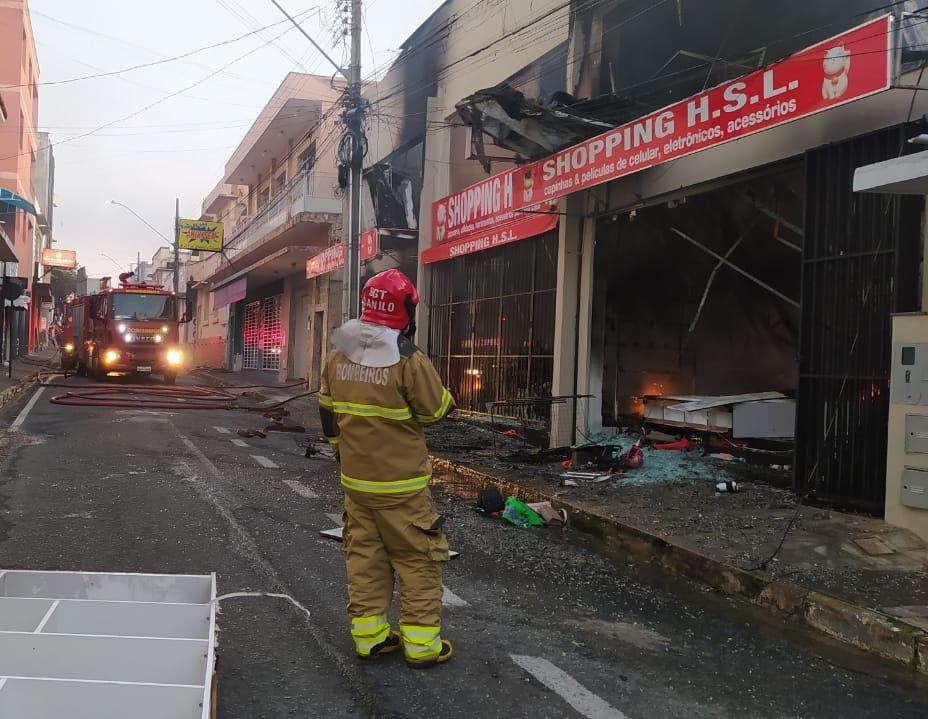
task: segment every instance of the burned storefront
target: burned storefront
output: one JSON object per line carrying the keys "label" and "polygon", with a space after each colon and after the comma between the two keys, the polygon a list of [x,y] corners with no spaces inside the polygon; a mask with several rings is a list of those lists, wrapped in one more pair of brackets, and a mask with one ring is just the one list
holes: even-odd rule
{"label": "burned storefront", "polygon": [[[682,437],[691,433],[777,453],[777,465],[789,467],[796,491],[825,503],[879,512],[884,492],[890,314],[920,308],[923,198],[870,198],[853,196],[853,169],[910,152],[924,106],[915,87],[919,73],[905,44],[911,40],[906,19],[872,15],[847,18],[832,35],[769,65],[765,57],[744,60],[759,68],[725,66],[729,78],[701,75],[709,89],[659,95],[653,83],[649,102],[667,96],[664,107],[644,113],[627,99],[570,104],[569,117],[550,102],[534,108],[510,95],[482,93],[479,120],[511,146],[552,139],[544,123],[581,134],[603,117],[602,108],[634,115],[605,132],[593,135],[526,163],[433,203],[433,246],[422,255],[425,263],[475,251],[474,257],[437,262],[432,268],[430,351],[470,410],[500,397],[502,377],[509,395],[575,397],[572,431],[566,435],[548,418],[551,444],[562,446],[646,423]],[[549,230],[555,268],[550,357],[534,352],[540,314],[529,313],[517,336],[528,355],[517,360],[499,328],[510,327],[504,303],[511,287],[535,279],[541,235],[512,244],[508,229],[530,218],[557,221]],[[492,296],[502,309],[497,317],[477,319]],[[677,53],[680,77],[691,76],[690,55]],[[508,360],[521,372],[514,382],[501,368]],[[499,108],[522,118],[516,123],[500,122]],[[497,290],[493,262],[499,262],[503,285]],[[488,370],[497,384],[484,385]]]}

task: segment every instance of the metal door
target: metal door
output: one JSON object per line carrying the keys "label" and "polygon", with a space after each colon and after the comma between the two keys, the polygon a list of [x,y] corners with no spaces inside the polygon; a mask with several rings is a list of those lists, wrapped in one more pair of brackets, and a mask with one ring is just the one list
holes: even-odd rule
{"label": "metal door", "polygon": [[243,328],[243,368],[254,370],[259,369],[260,351],[261,321],[261,301],[256,301],[245,305]]}
{"label": "metal door", "polygon": [[859,511],[881,513],[884,505],[890,361],[891,313],[917,310],[921,256],[920,224],[923,202],[921,197],[852,193],[854,170],[860,166],[896,157],[911,147],[904,140],[918,134],[917,126],[900,126],[807,153],[805,237],[803,247],[801,327],[794,488],[819,502]]}
{"label": "metal door", "polygon": [[260,335],[261,341],[261,369],[275,371],[280,369],[283,341],[281,323],[281,295],[266,298],[262,302],[262,323]]}
{"label": "metal door", "polygon": [[290,359],[288,377],[296,379],[307,379],[307,360],[309,353],[308,326],[311,320],[311,295],[307,292],[294,297],[294,306],[299,308],[297,312],[293,312],[292,324],[290,334]]}

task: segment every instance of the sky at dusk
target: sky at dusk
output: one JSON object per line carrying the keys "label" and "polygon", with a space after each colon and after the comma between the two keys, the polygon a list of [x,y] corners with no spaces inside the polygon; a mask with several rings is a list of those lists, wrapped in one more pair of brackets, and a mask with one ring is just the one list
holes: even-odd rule
{"label": "sky at dusk", "polygon": [[[198,217],[202,200],[221,177],[225,162],[288,71],[333,74],[332,67],[268,0],[163,0],[157,4],[132,0],[30,0],[42,83],[50,83],[160,60],[242,36],[264,26],[274,26],[234,42],[177,61],[102,78],[59,84],[44,84],[39,89],[39,129],[51,133],[56,162],[54,233],[57,248],[75,249],[91,277],[110,273],[135,261],[137,253],[147,259],[166,242],[123,208],[107,204],[111,198],[128,205],[167,237],[172,235],[175,197],[180,197],[181,216]],[[371,0],[364,3],[365,27],[362,37],[362,76],[382,75],[404,39],[441,4],[441,0],[403,0],[400,13],[394,0]],[[336,0],[280,0],[282,4],[335,59],[347,63],[347,47],[338,29],[342,26]],[[95,131],[99,127],[158,102],[132,118]],[[202,80],[198,85],[175,96],[167,97]]]}

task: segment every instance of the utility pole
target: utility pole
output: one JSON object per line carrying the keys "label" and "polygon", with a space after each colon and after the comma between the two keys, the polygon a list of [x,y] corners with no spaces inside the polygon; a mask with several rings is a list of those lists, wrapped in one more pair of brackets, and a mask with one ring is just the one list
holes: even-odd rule
{"label": "utility pole", "polygon": [[175,296],[179,295],[179,276],[180,272],[179,259],[179,241],[180,225],[179,202],[179,198],[176,198],[175,213],[174,242],[173,244],[174,254],[173,288]]}
{"label": "utility pole", "polygon": [[349,319],[360,317],[360,269],[359,248],[361,200],[361,189],[365,142],[364,134],[361,89],[361,0],[351,0],[351,35],[348,108],[345,116],[351,151],[350,176],[349,221],[345,235],[346,243],[345,253],[347,301],[345,305]]}
{"label": "utility pole", "polygon": [[366,144],[363,121],[363,104],[361,93],[361,0],[347,0],[351,5],[351,29],[350,66],[347,71],[332,59],[282,6],[277,0],[270,0],[348,82],[346,109],[344,116],[346,131],[341,140],[342,146],[349,148],[350,154],[347,162],[350,176],[347,203],[343,203],[343,209],[347,204],[347,212],[343,212],[342,242],[345,258],[342,311],[344,319],[359,317],[360,293],[360,272],[359,249],[362,171]]}

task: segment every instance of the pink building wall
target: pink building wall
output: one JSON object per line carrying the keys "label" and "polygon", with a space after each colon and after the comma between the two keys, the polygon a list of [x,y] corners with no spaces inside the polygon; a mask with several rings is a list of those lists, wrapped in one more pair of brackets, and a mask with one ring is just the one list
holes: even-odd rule
{"label": "pink building wall", "polygon": [[[8,116],[5,123],[0,124],[0,185],[34,202],[32,175],[37,150],[38,88],[39,68],[27,0],[4,0],[0,5],[0,88]],[[36,218],[21,211],[16,211],[15,229],[8,224],[4,228],[14,243],[19,262],[18,276],[31,278],[33,271],[33,230]]]}

